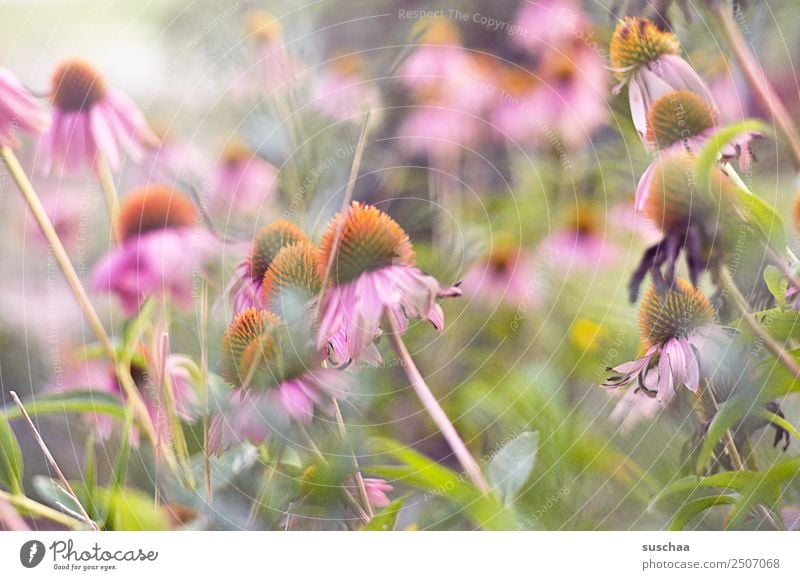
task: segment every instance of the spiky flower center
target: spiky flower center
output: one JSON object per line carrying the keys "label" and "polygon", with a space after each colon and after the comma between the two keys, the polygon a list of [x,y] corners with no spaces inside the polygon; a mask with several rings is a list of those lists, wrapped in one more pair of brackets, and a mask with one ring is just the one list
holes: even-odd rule
{"label": "spiky flower center", "polygon": [[407,234],[393,219],[375,207],[354,202],[344,216],[338,215],[331,222],[323,238],[320,251],[322,264],[328,264],[335,249],[335,238],[340,232],[340,243],[333,259],[332,276],[337,284],[343,284],[354,280],[364,273],[392,265],[413,266],[415,262],[415,255]]}
{"label": "spiky flower center", "polygon": [[251,278],[254,282],[262,282],[265,275],[270,265],[282,248],[292,244],[303,242],[310,243],[309,237],[295,225],[285,220],[280,220],[270,224],[259,231],[254,239],[251,251],[248,257],[249,271]]}
{"label": "spiky flower center", "polygon": [[63,112],[84,111],[88,110],[107,95],[107,85],[101,73],[87,62],[77,59],[72,59],[62,62],[56,69],[51,79],[52,99],[54,106]]}
{"label": "spiky flower center", "polygon": [[264,277],[261,289],[261,298],[263,303],[267,304],[274,300],[279,300],[287,292],[294,292],[304,299],[309,299],[317,295],[322,287],[324,274],[319,261],[319,255],[315,247],[310,242],[299,242],[287,246],[280,250],[268,269]]}
{"label": "spiky flower center", "polygon": [[193,226],[197,221],[198,214],[192,202],[181,194],[176,192],[166,185],[150,185],[133,191],[123,201],[117,224],[118,231],[123,241],[150,231]]}
{"label": "spiky flower center", "polygon": [[249,308],[239,313],[223,335],[220,366],[221,375],[229,383],[238,387],[248,384],[256,386],[263,383],[263,375],[275,361],[278,349],[277,345],[276,334],[281,322],[276,315],[266,310]]}
{"label": "spiky flower center", "polygon": [[673,33],[661,30],[656,24],[646,18],[634,17],[627,17],[617,25],[611,40],[610,51],[611,63],[615,74],[620,81],[626,81],[638,67],[651,62],[666,54],[679,54],[681,50],[680,43]]}
{"label": "spiky flower center", "polygon": [[668,339],[687,336],[690,332],[711,323],[715,316],[715,310],[704,294],[682,278],[677,278],[674,285],[664,293],[660,293],[652,286],[644,296],[639,313],[639,324],[641,336],[648,346],[665,343]]}
{"label": "spiky flower center", "polygon": [[697,136],[712,128],[716,125],[717,114],[712,104],[696,93],[686,90],[670,92],[658,99],[653,105],[648,116],[647,140],[663,150],[674,144]]}
{"label": "spiky flower center", "polygon": [[501,86],[512,96],[521,96],[529,93],[537,86],[537,79],[532,73],[524,69],[515,67],[504,70],[500,73]]}
{"label": "spiky flower center", "polygon": [[509,268],[513,266],[516,257],[519,251],[518,247],[514,244],[509,242],[501,242],[491,249],[488,258],[488,264],[493,272],[500,274],[507,272]]}

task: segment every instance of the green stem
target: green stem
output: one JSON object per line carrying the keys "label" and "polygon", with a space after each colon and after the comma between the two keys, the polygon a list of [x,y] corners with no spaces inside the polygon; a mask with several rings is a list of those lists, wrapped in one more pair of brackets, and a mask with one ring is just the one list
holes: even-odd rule
{"label": "green stem", "polygon": [[80,530],[85,529],[86,523],[31,499],[23,495],[12,494],[0,489],[0,497],[16,508],[23,510],[31,514],[54,522],[74,530]]}
{"label": "green stem", "polygon": [[726,291],[732,298],[735,305],[742,315],[742,320],[763,343],[769,352],[774,355],[783,366],[793,375],[796,380],[800,381],[800,366],[794,358],[774,339],[764,330],[750,311],[746,298],[742,295],[735,283],[728,267],[724,264],[720,270],[720,276],[722,284]]}

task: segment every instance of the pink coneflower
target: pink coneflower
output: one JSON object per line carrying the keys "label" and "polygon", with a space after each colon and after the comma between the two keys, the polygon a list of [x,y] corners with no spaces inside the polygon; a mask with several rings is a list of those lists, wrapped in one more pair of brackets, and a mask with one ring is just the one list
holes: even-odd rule
{"label": "pink coneflower", "polygon": [[637,193],[637,209],[662,232],[661,240],[646,250],[630,282],[630,301],[635,301],[640,284],[649,272],[654,282],[662,288],[671,283],[682,251],[685,256],[691,283],[696,284],[701,272],[707,269],[714,271],[722,262],[726,251],[736,243],[737,229],[728,226],[739,219],[734,182],[717,166],[712,166],[707,183],[699,183],[696,177],[696,156],[680,147],[666,150],[660,153],[640,183]]}
{"label": "pink coneflower", "polygon": [[50,115],[45,111],[34,97],[29,93],[18,79],[6,68],[0,66],[0,146],[16,147],[18,143],[16,136],[18,130],[29,134],[36,135],[45,131],[50,123]]}
{"label": "pink coneflower", "polygon": [[627,434],[637,425],[642,422],[652,420],[669,404],[675,394],[675,390],[665,392],[662,401],[655,396],[659,372],[655,369],[651,369],[642,379],[644,387],[638,385],[629,387],[620,397],[609,418],[620,423],[620,431]]}
{"label": "pink coneflower", "polygon": [[189,309],[192,304],[192,281],[198,262],[205,258],[212,244],[210,233],[198,226],[198,214],[193,204],[181,194],[164,185],[151,185],[136,190],[124,199],[116,227],[122,243],[96,265],[92,277],[92,286],[95,291],[113,293],[120,301],[126,315],[133,315],[145,300],[151,296],[169,298],[182,308]]}
{"label": "pink coneflower", "polygon": [[380,94],[376,86],[364,79],[361,75],[365,64],[358,54],[347,54],[335,58],[329,68],[324,70],[316,84],[314,91],[314,105],[325,114],[336,120],[344,122],[359,122],[365,112],[372,112],[373,117],[380,112],[381,104]]}
{"label": "pink coneflower", "polygon": [[347,380],[345,374],[335,370],[318,368],[314,365],[315,355],[304,356],[301,351],[306,345],[297,345],[281,320],[270,311],[248,308],[238,314],[223,336],[220,369],[223,378],[235,388],[228,399],[226,408],[214,417],[209,434],[211,449],[218,452],[246,440],[260,444],[277,428],[285,427],[293,422],[307,424],[313,419],[316,407],[329,413],[331,397],[344,397]]}
{"label": "pink coneflower", "polygon": [[553,140],[557,139],[571,148],[581,147],[587,143],[595,130],[604,125],[609,117],[605,98],[608,76],[602,60],[596,53],[582,46],[578,46],[544,59],[533,72],[513,69],[500,78],[505,81],[503,98],[498,99],[492,117],[498,135],[515,142],[531,142],[543,146],[554,146]]}
{"label": "pink coneflower", "polygon": [[43,169],[48,172],[55,162],[61,164],[70,172],[78,172],[84,165],[96,170],[100,155],[113,170],[119,169],[125,152],[135,162],[139,162],[146,147],[156,145],[159,141],[148,126],[142,113],[129,97],[108,85],[100,73],[91,65],[81,60],[72,59],[61,63],[54,73],[52,79],[51,97],[54,109],[52,126],[42,140]]}
{"label": "pink coneflower", "polygon": [[[384,315],[390,317],[401,334],[408,328],[408,321],[415,318],[428,320],[440,331],[444,325],[444,314],[437,300],[442,297],[460,296],[461,292],[457,287],[442,287],[437,280],[416,268],[414,252],[406,232],[386,214],[374,207],[354,202],[344,215],[337,215],[332,221],[321,242],[321,264],[331,264],[330,276],[333,286],[324,292],[319,334],[323,343],[328,342],[334,359],[338,362],[375,360],[374,340],[381,334],[381,322]],[[338,247],[335,240],[338,231],[340,235]]]}
{"label": "pink coneflower", "polygon": [[[699,389],[701,376],[699,358],[702,354],[704,341],[717,335],[722,336],[722,329],[713,325],[716,312],[706,297],[686,280],[677,277],[674,285],[662,293],[652,286],[643,299],[639,313],[640,333],[647,349],[642,357],[608,370],[614,373],[605,384],[606,387],[622,387],[637,381],[639,389],[663,402],[667,401],[679,388],[684,387],[694,392]],[[656,372],[655,378],[647,379],[650,372]]]}
{"label": "pink coneflower", "polygon": [[304,65],[299,58],[289,53],[285,43],[282,24],[277,17],[265,11],[254,9],[246,13],[246,23],[249,36],[255,45],[256,53],[256,65],[263,74],[264,85],[260,90],[272,93],[283,93],[293,88],[302,79],[304,72]]}
{"label": "pink coneflower", "polygon": [[[101,360],[91,359],[71,367],[50,386],[55,390],[89,390],[106,393],[125,400],[124,391],[111,364]],[[161,382],[157,374],[150,372],[144,356],[137,354],[130,370],[131,376],[141,395],[142,400],[160,436],[167,439],[171,436],[165,408],[165,393],[161,392]],[[170,379],[176,414],[180,419],[190,422],[197,418],[198,406],[198,399],[193,383],[192,368],[195,364],[186,356],[175,354],[167,356],[166,369]],[[107,439],[112,433],[113,421],[109,416],[92,413],[85,415],[86,420],[94,427],[98,436],[102,439]],[[132,434],[134,443],[138,443],[138,432],[134,430]]]}
{"label": "pink coneflower", "polygon": [[372,507],[377,508],[383,508],[389,505],[391,501],[385,493],[395,490],[393,486],[387,483],[384,479],[376,478],[364,478],[363,481],[366,493],[367,499]]}
{"label": "pink coneflower", "polygon": [[608,232],[603,230],[603,224],[595,210],[584,208],[576,208],[575,212],[571,213],[565,226],[555,230],[543,243],[552,257],[566,270],[578,269],[583,270],[590,270],[610,265],[618,258],[619,252],[613,241],[609,237]]}
{"label": "pink coneflower", "polygon": [[240,312],[246,308],[261,306],[260,297],[261,289],[265,275],[272,262],[284,247],[298,243],[310,243],[309,237],[295,225],[284,220],[280,220],[270,224],[259,230],[253,240],[251,247],[247,256],[236,268],[236,276],[227,291],[231,307],[234,313]]}
{"label": "pink coneflower", "polygon": [[476,262],[465,274],[461,287],[466,295],[475,297],[492,306],[504,303],[515,307],[523,302],[530,302],[536,298],[533,294],[535,275],[531,256],[520,248],[518,244],[503,241],[492,246],[489,252]]}
{"label": "pink coneflower", "polygon": [[533,2],[523,2],[518,12],[514,23],[517,27],[510,32],[513,36],[514,42],[525,49],[535,53],[561,46],[578,38],[583,38],[588,44],[592,42],[587,20],[578,3],[573,0],[537,0]]}
{"label": "pink coneflower", "polygon": [[491,63],[474,55],[462,47],[459,30],[452,23],[442,19],[422,20],[418,27],[421,31],[419,45],[398,70],[397,77],[410,91],[415,105],[396,131],[402,148],[410,154],[426,153],[438,166],[457,157],[462,148],[475,146],[481,133],[483,113],[494,98],[494,80]]}
{"label": "pink coneflower", "polygon": [[212,190],[212,205],[217,211],[242,215],[254,215],[274,198],[278,183],[277,169],[269,163],[259,157],[244,143],[234,139],[223,151],[222,158],[214,172]]}
{"label": "pink coneflower", "polygon": [[[702,149],[718,128],[718,113],[714,105],[695,93],[684,90],[669,92],[654,102],[648,114],[645,143],[652,151],[667,152],[683,149],[694,154],[699,154]],[[750,146],[751,141],[761,136],[759,134],[746,132],[739,135],[721,148],[721,164],[738,158],[741,170],[747,171],[754,156]],[[653,165],[643,174],[637,192],[638,199],[642,188],[646,187]]]}
{"label": "pink coneflower", "polygon": [[654,102],[672,90],[687,90],[696,93],[708,102],[712,102],[712,97],[709,89],[692,67],[680,56],[681,46],[674,34],[660,29],[656,24],[644,18],[634,17],[626,17],[616,28],[611,41],[610,52],[612,68],[620,83],[615,87],[614,92],[618,92],[627,84],[632,120],[640,137],[644,142],[647,130],[647,116]]}

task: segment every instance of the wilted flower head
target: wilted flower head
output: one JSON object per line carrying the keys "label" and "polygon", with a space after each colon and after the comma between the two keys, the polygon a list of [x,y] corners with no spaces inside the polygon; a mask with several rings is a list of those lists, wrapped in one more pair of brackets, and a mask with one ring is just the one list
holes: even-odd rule
{"label": "wilted flower head", "polygon": [[121,243],[96,266],[92,276],[92,285],[95,291],[112,293],[120,299],[124,311],[129,315],[135,313],[145,299],[151,296],[162,296],[170,298],[183,308],[190,308],[192,303],[192,278],[197,259],[204,258],[210,248],[212,240],[206,231],[198,226],[198,213],[192,202],[183,195],[164,185],[149,185],[134,191],[124,199],[116,226]]}
{"label": "wilted flower head", "polygon": [[[608,387],[620,387],[638,380],[638,387],[663,402],[682,386],[696,392],[700,383],[700,369],[699,358],[702,354],[701,348],[706,338],[720,332],[713,324],[716,314],[714,308],[705,296],[684,279],[677,278],[674,285],[663,292],[652,286],[643,299],[639,313],[639,324],[641,337],[647,349],[642,357],[634,361],[625,363],[609,370],[615,373],[604,385]],[[647,380],[650,372],[656,373],[654,379]]]}
{"label": "wilted flower head", "polygon": [[100,72],[87,62],[77,59],[71,59],[60,63],[52,77],[51,97],[54,109],[52,126],[41,142],[45,171],[49,171],[54,162],[60,163],[71,172],[77,172],[83,164],[95,170],[100,156],[114,169],[118,169],[125,151],[135,163],[141,160],[145,146],[157,146],[158,140],[148,126],[142,113],[126,95],[108,85]]}
{"label": "wilted flower head", "polygon": [[0,66],[0,146],[16,147],[17,143],[16,130],[35,135],[44,132],[50,122],[50,116],[27,90],[12,72]]}
{"label": "wilted flower head", "polygon": [[648,114],[655,101],[672,90],[689,90],[701,96],[708,102],[712,102],[711,93],[703,81],[690,65],[679,56],[681,50],[680,43],[673,33],[661,29],[655,24],[647,19],[636,17],[626,17],[616,28],[611,40],[610,53],[612,69],[620,83],[615,89],[616,93],[627,84],[633,122],[641,138],[645,141]]}
{"label": "wilted flower head", "polygon": [[[444,315],[437,298],[461,295],[460,289],[442,287],[434,277],[425,274],[415,267],[415,255],[407,234],[393,219],[375,207],[354,202],[344,215],[337,215],[328,227],[321,244],[321,264],[331,264],[331,278],[333,286],[325,291],[319,332],[322,343],[328,342],[331,346],[333,358],[342,363],[352,360],[375,361],[381,359],[373,343],[381,333],[381,318],[388,315],[402,334],[408,327],[408,320],[414,318],[427,319],[440,331],[444,326]],[[336,244],[336,233],[340,234],[340,244]]]}
{"label": "wilted flower head", "polygon": [[284,247],[301,242],[310,243],[307,235],[295,225],[285,220],[280,220],[270,224],[259,230],[253,240],[250,251],[242,263],[236,269],[237,276],[228,291],[233,311],[238,312],[246,308],[259,305],[259,295],[264,278],[271,263]]}
{"label": "wilted flower head", "polygon": [[[672,282],[677,261],[684,249],[691,282],[696,284],[700,272],[721,263],[729,249],[733,229],[727,226],[736,215],[734,185],[730,178],[716,166],[712,166],[707,183],[701,183],[696,173],[697,161],[693,154],[680,148],[666,151],[657,158],[640,180],[636,194],[636,208],[663,232],[663,239],[646,251],[630,283],[630,300],[635,301],[641,281],[649,272],[655,283],[662,287]],[[666,283],[661,268],[666,267]]]}
{"label": "wilted flower head", "polygon": [[315,406],[329,411],[329,397],[344,397],[345,379],[343,373],[335,370],[316,368],[315,347],[302,341],[302,333],[292,333],[276,315],[266,310],[248,308],[238,314],[225,333],[222,340],[220,371],[223,378],[235,388],[229,398],[228,407],[214,417],[209,435],[212,449],[219,451],[245,439],[258,443],[263,442],[275,427],[291,422],[308,423],[314,416]]}

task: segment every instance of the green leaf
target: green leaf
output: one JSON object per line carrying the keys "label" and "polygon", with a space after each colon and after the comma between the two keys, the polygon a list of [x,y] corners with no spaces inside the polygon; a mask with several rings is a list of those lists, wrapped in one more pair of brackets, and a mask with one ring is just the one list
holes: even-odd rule
{"label": "green leaf", "polygon": [[697,174],[699,178],[699,183],[707,183],[711,168],[715,162],[719,159],[722,149],[732,140],[741,134],[754,132],[759,133],[769,133],[768,127],[759,121],[751,119],[732,124],[724,127],[720,129],[711,136],[698,155],[697,162]]}
{"label": "green leaf", "polygon": [[[248,442],[238,447],[230,449],[220,457],[209,457],[212,490],[217,490],[231,484],[236,476],[256,464],[259,460],[259,449]],[[192,474],[196,481],[205,481],[205,456],[200,453],[192,457],[190,461]],[[197,487],[198,492],[205,496],[207,486],[201,485]]]}
{"label": "green leaf", "polygon": [[735,504],[736,498],[729,495],[716,495],[693,500],[686,503],[678,510],[670,523],[669,528],[670,531],[680,531],[684,529],[689,522],[701,513],[715,506],[722,505],[730,505]]}
{"label": "green leaf", "polygon": [[7,486],[12,493],[17,494],[23,494],[22,482],[23,472],[23,459],[19,444],[14,433],[5,417],[0,416],[0,482]]}
{"label": "green leaf", "polygon": [[394,531],[399,513],[403,506],[406,498],[404,497],[394,501],[373,517],[371,521],[362,527],[362,531]]}
{"label": "green leaf", "polygon": [[64,489],[60,483],[44,475],[34,475],[31,480],[34,489],[39,497],[44,501],[57,509],[64,511],[64,507],[74,516],[80,519],[84,519],[80,516],[80,508],[75,501]]}
{"label": "green leaf", "polygon": [[484,494],[465,481],[465,477],[437,464],[415,451],[391,439],[377,438],[370,440],[371,446],[379,453],[387,453],[403,464],[398,466],[370,467],[367,471],[391,480],[397,480],[416,488],[426,491],[430,497],[441,497],[463,511],[465,515],[477,526],[486,530],[511,530],[518,529],[518,524],[511,509],[503,506],[494,496]]}
{"label": "green leaf", "polygon": [[779,485],[787,480],[792,481],[800,476],[800,457],[779,463],[768,469],[759,473],[742,491],[740,499],[731,512],[727,527],[732,527],[742,521],[754,506],[758,504],[770,506],[776,502],[780,495]]}
{"label": "green leaf", "polygon": [[491,459],[487,468],[487,476],[494,489],[499,495],[505,505],[510,505],[516,496],[528,480],[535,464],[538,451],[539,436],[537,432],[523,432],[500,448]]}
{"label": "green leaf", "polygon": [[668,500],[676,496],[683,498],[689,497],[700,489],[719,488],[740,491],[746,487],[758,473],[751,471],[724,471],[705,477],[690,475],[679,479],[666,486],[651,502],[650,508],[663,504]]}
{"label": "green leaf", "polygon": [[778,268],[772,265],[768,265],[764,272],[764,279],[770,292],[776,300],[776,302],[781,309],[786,306],[786,295],[788,288],[788,280],[786,279]]}
{"label": "green leaf", "polygon": [[726,401],[722,404],[709,425],[702,447],[697,459],[696,474],[702,474],[706,472],[706,467],[716,446],[725,436],[726,431],[752,411],[757,405],[751,393],[743,393]]}
{"label": "green leaf", "polygon": [[[24,403],[26,410],[30,416],[51,415],[69,413],[93,413],[121,418],[125,416],[125,409],[120,398],[110,394],[91,390],[86,390],[40,395]],[[15,406],[6,406],[0,410],[0,416],[4,417],[9,420],[22,417],[21,411]]]}

